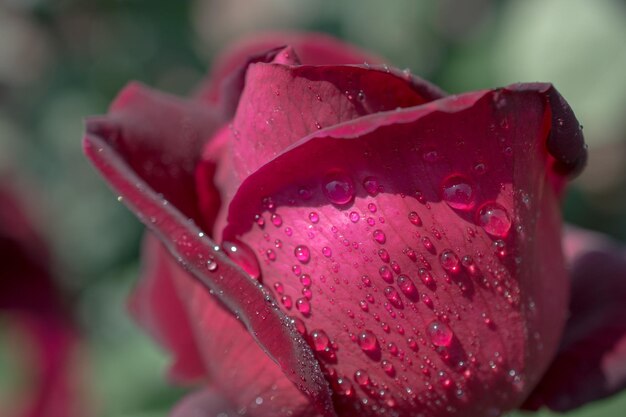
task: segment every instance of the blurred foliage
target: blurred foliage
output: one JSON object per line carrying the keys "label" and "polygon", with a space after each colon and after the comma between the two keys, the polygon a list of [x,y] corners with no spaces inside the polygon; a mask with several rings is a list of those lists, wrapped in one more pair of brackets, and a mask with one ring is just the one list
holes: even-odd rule
{"label": "blurred foliage", "polygon": [[[454,93],[522,81],[552,81],[577,111],[591,149],[591,162],[587,173],[576,182],[566,200],[565,217],[571,222],[606,232],[626,242],[626,127],[623,112],[626,107],[626,88],[623,80],[626,69],[626,14],[624,2],[617,0],[506,1],[502,0],[443,0],[435,2],[360,0],[259,0],[251,3],[246,0],[0,0],[0,171],[9,169],[35,192],[47,233],[58,260],[58,273],[75,306],[83,330],[98,416],[119,417],[165,415],[183,392],[166,385],[163,375],[168,361],[156,345],[129,321],[124,303],[137,275],[141,226],[116,200],[84,158],[79,144],[85,116],[104,113],[115,95],[131,78],[173,93],[186,94],[200,81],[215,54],[236,37],[262,29],[296,29],[325,31],[388,57],[397,66],[409,69]],[[626,394],[567,414],[573,417],[598,416],[622,416],[626,405]],[[17,371],[8,353],[0,350],[0,389],[7,386]],[[0,333],[0,349],[5,345]]]}

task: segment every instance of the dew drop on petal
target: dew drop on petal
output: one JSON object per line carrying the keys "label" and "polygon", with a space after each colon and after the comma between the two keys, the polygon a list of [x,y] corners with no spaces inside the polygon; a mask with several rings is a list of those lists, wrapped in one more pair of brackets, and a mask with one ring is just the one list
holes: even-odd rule
{"label": "dew drop on petal", "polygon": [[319,221],[319,216],[317,212],[310,212],[309,215],[309,220],[313,223],[318,223]]}
{"label": "dew drop on petal", "polygon": [[271,217],[272,224],[277,227],[280,227],[282,224],[283,223],[282,218],[279,214],[274,213]]}
{"label": "dew drop on petal", "polygon": [[408,213],[408,218],[411,223],[417,226],[421,226],[422,225],[422,221],[420,217],[416,212],[412,211]]}
{"label": "dew drop on petal", "polygon": [[469,179],[461,175],[453,175],[446,178],[443,182],[441,187],[442,193],[442,199],[451,207],[458,210],[469,210],[475,205],[475,195],[472,183]]}
{"label": "dew drop on petal", "polygon": [[323,247],[322,250],[322,254],[326,257],[328,258],[332,256],[332,250],[328,247]]}
{"label": "dew drop on petal", "polygon": [[358,335],[358,341],[359,345],[363,351],[368,352],[374,352],[380,349],[377,337],[369,330],[365,330]]}
{"label": "dew drop on petal", "polygon": [[309,316],[311,312],[311,305],[308,299],[306,298],[298,298],[296,301],[296,307],[300,313],[301,313],[305,316]]}
{"label": "dew drop on petal", "polygon": [[308,247],[304,245],[298,245],[294,250],[294,254],[297,260],[298,259],[301,263],[305,263],[309,262],[310,258],[310,251]]}
{"label": "dew drop on petal", "polygon": [[384,293],[389,302],[396,307],[401,308],[403,305],[402,301],[398,292],[393,287],[389,286],[385,288]]}
{"label": "dew drop on petal", "polygon": [[406,295],[409,298],[415,298],[417,295],[417,290],[412,280],[406,275],[402,274],[397,277],[397,283],[402,293]]}
{"label": "dew drop on petal", "polygon": [[379,273],[380,275],[383,280],[389,283],[393,282],[393,274],[391,270],[391,269],[386,266],[382,266],[381,268],[380,266]]}
{"label": "dew drop on petal", "polygon": [[459,272],[460,268],[460,261],[457,255],[451,250],[448,249],[441,252],[439,259],[442,266],[445,270],[451,273],[455,273]]}
{"label": "dew drop on petal", "polygon": [[375,229],[372,235],[375,241],[381,244],[384,244],[386,241],[386,236],[382,230],[378,229]]}
{"label": "dew drop on petal", "polygon": [[207,270],[213,272],[217,270],[218,266],[217,262],[211,259],[209,259],[208,261],[207,259],[206,266]]}
{"label": "dew drop on petal", "polygon": [[360,215],[356,211],[352,211],[349,215],[351,222],[356,223],[360,220]]}
{"label": "dew drop on petal", "polygon": [[488,202],[481,206],[478,212],[477,218],[477,222],[489,235],[496,237],[506,237],[511,227],[511,221],[506,209],[502,206],[495,202]]}
{"label": "dew drop on petal", "polygon": [[384,360],[381,362],[381,366],[382,368],[388,375],[393,376],[395,375],[395,369],[393,365],[390,361],[386,360]]}
{"label": "dew drop on petal", "polygon": [[367,193],[373,196],[377,194],[379,189],[379,185],[378,180],[374,177],[369,176],[371,177],[366,177],[363,182],[363,185]]}
{"label": "dew drop on petal", "polygon": [[250,247],[240,242],[232,242],[224,241],[222,245],[224,251],[230,259],[238,265],[254,279],[258,280],[261,275],[261,270],[256,256]]}
{"label": "dew drop on petal", "polygon": [[453,337],[453,333],[451,329],[444,323],[440,321],[435,320],[430,323],[427,327],[426,331],[432,343],[436,346],[442,347],[446,347],[450,345]]}
{"label": "dew drop on petal", "polygon": [[335,204],[342,205],[350,203],[353,199],[355,195],[355,190],[353,181],[347,174],[336,172],[326,176],[322,188],[324,194],[328,199],[330,201]]}
{"label": "dew drop on petal", "polygon": [[377,209],[376,205],[373,203],[369,203],[367,207],[368,207],[368,210],[372,213],[376,213]]}
{"label": "dew drop on petal", "polygon": [[310,332],[310,338],[312,347],[314,351],[318,352],[322,352],[326,350],[330,345],[330,340],[326,333],[322,330],[317,329]]}
{"label": "dew drop on petal", "polygon": [[371,381],[369,376],[367,372],[363,370],[357,370],[354,375],[354,379],[357,384],[362,387],[366,387],[369,386]]}
{"label": "dew drop on petal", "polygon": [[310,275],[308,274],[302,274],[299,279],[301,283],[304,287],[310,287],[312,284],[312,280]]}

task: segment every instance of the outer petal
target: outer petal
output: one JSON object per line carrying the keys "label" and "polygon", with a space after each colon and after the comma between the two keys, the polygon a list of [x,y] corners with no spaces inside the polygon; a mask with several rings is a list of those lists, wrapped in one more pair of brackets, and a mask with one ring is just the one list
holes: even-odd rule
{"label": "outer petal", "polygon": [[130,309],[135,318],[154,338],[171,352],[173,356],[173,363],[170,370],[170,374],[173,380],[184,382],[196,380],[206,375],[206,370],[184,305],[184,301],[175,295],[176,289],[171,277],[171,261],[159,241],[149,234],[144,241],[142,257],[143,270],[141,279],[130,301]]}
{"label": "outer petal", "polygon": [[87,131],[93,135],[106,138],[109,145],[118,153],[140,178],[174,204],[184,215],[194,219],[199,219],[198,206],[194,183],[195,168],[203,145],[219,125],[218,116],[209,108],[152,90],[137,83],[130,83],[118,96],[111,106],[108,115],[89,119],[87,123]]}
{"label": "outer petal", "polygon": [[84,138],[84,150],[87,155],[121,197],[147,226],[154,232],[181,264],[203,285],[214,293],[228,310],[239,318],[253,337],[273,360],[278,363],[289,379],[311,398],[316,406],[326,415],[333,415],[327,385],[311,352],[291,323],[272,302],[266,290],[230,261],[222,251],[182,212],[159,194],[164,194],[159,182],[147,182],[133,169],[137,165],[126,159],[128,155],[118,153],[115,140],[109,137],[100,137],[90,132]]}
{"label": "outer petal", "polygon": [[[439,100],[421,106],[359,118],[305,138],[255,172],[242,184],[229,208],[229,224],[224,233],[225,240],[238,239],[253,247],[260,259],[264,285],[274,288],[284,311],[300,318],[335,393],[335,406],[342,413],[369,416],[388,408],[404,415],[445,416],[495,415],[519,404],[539,378],[559,340],[558,330],[564,324],[567,287],[559,245],[560,220],[555,192],[564,179],[554,168],[546,143],[551,134],[551,105],[547,92],[553,91],[549,85],[518,86],[498,91],[478,92]],[[546,186],[547,175],[554,187]]]}
{"label": "outer petal", "polygon": [[[301,417],[318,415],[308,398],[288,379],[280,368],[259,346],[245,328],[220,302],[215,296],[210,294],[203,285],[192,279],[174,260],[161,243],[152,236],[148,236],[146,243],[151,252],[153,260],[158,260],[159,272],[159,285],[169,290],[167,294],[163,293],[161,299],[167,305],[177,305],[182,311],[182,315],[177,312],[176,317],[179,326],[190,329],[190,337],[170,342],[179,343],[184,340],[189,340],[194,344],[186,349],[199,352],[200,360],[210,382],[218,387],[224,400],[213,405],[228,403],[236,410],[246,410],[245,415],[257,417],[266,415],[266,410],[272,410],[272,415]],[[204,394],[194,395],[186,403],[192,403],[197,408],[201,408],[205,416],[213,416]],[[163,325],[167,312],[152,311],[152,320]],[[190,358],[179,358],[186,361]]]}
{"label": "outer petal", "polygon": [[626,382],[626,250],[600,235],[568,227],[564,236],[564,246],[569,265],[572,282],[572,295],[570,303],[570,313],[561,345],[555,359],[541,381],[525,404],[525,408],[534,409],[545,406],[557,411],[567,411],[594,400],[606,397],[625,388]]}

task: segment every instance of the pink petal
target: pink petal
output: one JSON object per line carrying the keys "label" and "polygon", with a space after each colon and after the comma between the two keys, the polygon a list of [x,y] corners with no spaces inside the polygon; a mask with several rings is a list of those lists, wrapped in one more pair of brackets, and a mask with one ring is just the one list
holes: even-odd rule
{"label": "pink petal", "polygon": [[[184,317],[177,316],[179,324],[191,329],[194,346],[200,353],[208,379],[220,389],[223,401],[210,405],[203,396],[192,395],[191,402],[196,409],[201,409],[206,416],[211,416],[212,406],[231,404],[234,410],[247,409],[246,415],[257,416],[272,415],[302,417],[318,414],[308,399],[287,377],[280,368],[255,341],[242,322],[237,320],[220,302],[218,298],[208,292],[204,286],[190,277],[174,260],[164,247],[154,237],[149,237],[147,243],[153,250],[152,255],[159,260],[161,284],[169,289],[170,304],[178,303],[184,310]],[[163,321],[163,315],[153,316],[154,321]]]}
{"label": "pink petal", "polygon": [[560,412],[571,410],[592,401],[606,397],[626,388],[626,270],[626,250],[601,235],[569,227],[564,235],[564,246],[568,260],[572,283],[572,296],[570,302],[570,313],[561,345],[556,357],[524,406],[529,409],[537,409],[543,405]]}
{"label": "pink petal", "polygon": [[224,306],[233,314],[239,318],[244,326],[272,359],[278,363],[289,379],[299,387],[325,415],[333,415],[326,381],[322,377],[318,364],[292,324],[279,309],[275,307],[265,289],[252,280],[239,268],[182,212],[158,193],[165,194],[156,180],[150,183],[142,179],[134,169],[135,165],[128,155],[118,153],[121,149],[115,146],[115,140],[110,137],[101,137],[89,131],[83,142],[85,153],[123,200],[166,246],[168,250],[191,275],[208,290],[213,292]]}
{"label": "pink petal", "polygon": [[[564,321],[568,286],[559,246],[560,217],[556,195],[564,181],[545,145],[551,135],[551,85],[518,85],[502,90],[471,93],[437,100],[420,106],[363,117],[326,129],[302,139],[245,179],[230,205],[224,240],[247,243],[260,260],[263,285],[274,290],[284,312],[299,319],[335,393],[335,408],[346,415],[374,415],[383,407],[403,413],[419,409],[427,416],[464,416],[491,415],[518,405],[537,381],[556,348]],[[297,129],[299,120],[291,120],[290,127]]]}
{"label": "pink petal", "polygon": [[206,370],[184,305],[184,301],[175,295],[176,289],[172,280],[170,271],[172,262],[159,241],[151,235],[146,235],[142,256],[143,271],[141,279],[130,301],[130,309],[135,318],[154,338],[171,352],[174,360],[169,373],[174,381],[189,382],[194,381],[206,375]]}
{"label": "pink petal", "polygon": [[442,93],[426,83],[388,68],[379,68],[352,66],[292,66],[273,64],[254,64],[249,67],[246,78],[246,86],[242,94],[239,107],[233,121],[230,140],[233,146],[236,173],[241,180],[300,139],[318,130],[366,115],[419,105],[441,97]]}
{"label": "pink petal", "polygon": [[383,63],[382,59],[338,40],[327,35],[314,33],[307,34],[288,32],[282,33],[269,33],[257,35],[253,38],[247,38],[234,45],[219,57],[214,65],[210,75],[197,92],[197,97],[215,106],[221,106],[227,109],[225,115],[232,117],[236,108],[236,103],[243,87],[243,82],[237,83],[232,79],[242,79],[248,64],[254,62],[271,62],[261,58],[268,51],[289,45],[297,51],[302,63],[312,65],[362,64],[367,61],[371,64]]}
{"label": "pink petal", "polygon": [[138,83],[130,83],[118,96],[112,104],[108,115],[88,119],[87,130],[90,134],[106,138],[108,143],[126,162],[137,175],[150,186],[154,188],[177,207],[184,215],[196,219],[200,219],[194,182],[195,168],[203,145],[217,128],[219,121],[218,116],[209,108],[152,90]]}

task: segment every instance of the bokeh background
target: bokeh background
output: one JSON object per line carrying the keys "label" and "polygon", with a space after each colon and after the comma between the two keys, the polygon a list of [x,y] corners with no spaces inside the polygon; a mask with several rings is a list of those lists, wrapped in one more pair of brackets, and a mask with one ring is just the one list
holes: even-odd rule
{"label": "bokeh background", "polygon": [[[164,416],[185,391],[168,385],[163,377],[168,357],[127,317],[125,300],[137,276],[139,246],[143,228],[115,198],[83,157],[80,144],[85,116],[104,113],[115,95],[131,78],[175,94],[187,95],[205,74],[217,52],[234,39],[259,30],[287,28],[327,32],[384,56],[397,67],[406,68],[454,93],[498,86],[520,81],[551,81],[569,101],[582,124],[590,150],[590,163],[585,173],[571,185],[563,212],[567,220],[626,241],[626,23],[626,2],[619,0],[534,0],[518,1],[478,0],[422,2],[411,0],[193,0],[0,0],[0,172],[10,173],[30,200],[36,202],[37,217],[53,251],[56,273],[81,332],[82,365],[93,416],[120,417]],[[25,385],[22,368],[0,316],[0,407],[6,406]],[[621,417],[626,409],[626,394],[590,405],[567,416]]]}

